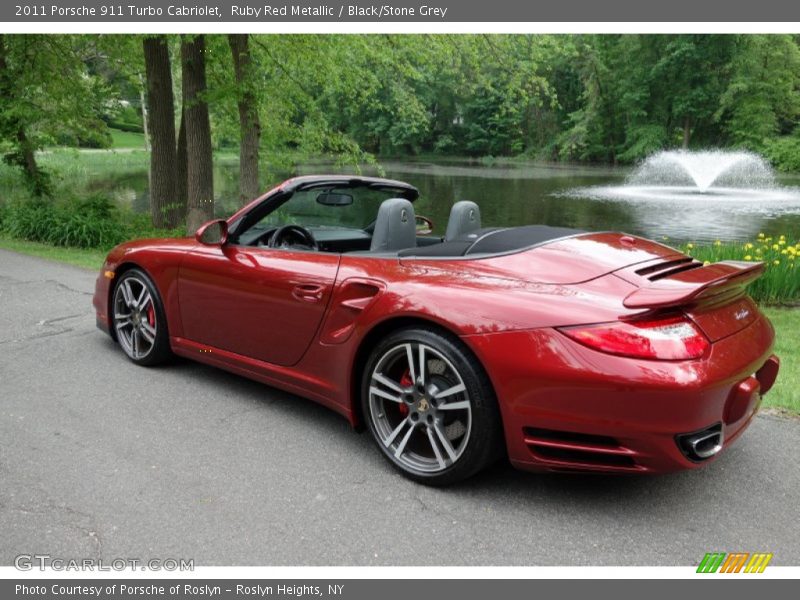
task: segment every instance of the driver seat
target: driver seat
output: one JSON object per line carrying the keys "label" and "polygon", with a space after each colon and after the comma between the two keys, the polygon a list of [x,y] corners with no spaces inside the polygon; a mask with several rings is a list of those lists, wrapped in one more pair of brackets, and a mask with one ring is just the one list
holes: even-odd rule
{"label": "driver seat", "polygon": [[409,200],[401,198],[391,198],[382,202],[377,215],[371,241],[370,252],[394,252],[410,248],[416,247],[417,243],[416,236],[416,222],[414,208]]}
{"label": "driver seat", "polygon": [[462,200],[454,204],[451,209],[447,227],[445,234],[445,241],[450,241],[472,232],[481,228],[481,218],[479,206],[474,202],[466,200]]}

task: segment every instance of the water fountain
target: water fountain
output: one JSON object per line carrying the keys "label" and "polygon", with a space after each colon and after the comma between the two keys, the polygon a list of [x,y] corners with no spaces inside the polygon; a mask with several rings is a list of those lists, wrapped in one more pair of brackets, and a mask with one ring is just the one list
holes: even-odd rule
{"label": "water fountain", "polygon": [[713,187],[756,188],[761,189],[775,186],[775,179],[773,171],[766,161],[757,154],[742,151],[730,152],[716,150],[692,152],[684,150],[659,152],[646,159],[628,179],[629,185],[670,186],[694,186],[702,193]]}
{"label": "water fountain", "polygon": [[718,239],[746,239],[758,231],[763,220],[785,214],[800,214],[800,188],[781,185],[767,162],[760,156],[751,152],[714,150],[700,151],[677,150],[659,152],[650,156],[629,174],[622,185],[607,185],[579,188],[568,191],[564,196],[603,201],[628,203],[642,230],[679,239],[709,240]]}

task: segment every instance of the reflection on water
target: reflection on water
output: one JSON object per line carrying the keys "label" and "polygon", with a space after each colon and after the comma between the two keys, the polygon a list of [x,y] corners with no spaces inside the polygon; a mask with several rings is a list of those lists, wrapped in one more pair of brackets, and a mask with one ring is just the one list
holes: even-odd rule
{"label": "reflection on water", "polygon": [[[479,203],[485,225],[509,226],[538,223],[597,231],[618,230],[660,239],[708,241],[753,238],[759,231],[796,237],[800,236],[800,189],[796,180],[783,179],[783,187],[755,191],[737,188],[710,188],[705,192],[673,186],[656,187],[625,185],[628,170],[599,167],[555,165],[532,163],[511,163],[489,166],[462,160],[442,160],[435,163],[419,161],[381,161],[386,176],[406,181],[420,188],[421,197],[417,204],[417,212],[433,219],[436,233],[443,233],[451,205],[457,200],[468,199]],[[111,191],[122,202],[129,203],[135,211],[148,211],[147,172],[143,171],[95,182],[93,188]],[[217,216],[228,216],[238,207],[238,167],[234,161],[214,165],[216,208]],[[342,171],[322,162],[298,168],[298,174]]]}

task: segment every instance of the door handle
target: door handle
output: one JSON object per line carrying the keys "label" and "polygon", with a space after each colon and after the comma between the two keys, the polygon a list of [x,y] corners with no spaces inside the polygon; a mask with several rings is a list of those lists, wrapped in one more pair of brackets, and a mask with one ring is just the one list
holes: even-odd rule
{"label": "door handle", "polygon": [[321,300],[326,287],[318,284],[298,284],[293,289],[292,293],[293,297],[299,300],[307,302],[317,302]]}

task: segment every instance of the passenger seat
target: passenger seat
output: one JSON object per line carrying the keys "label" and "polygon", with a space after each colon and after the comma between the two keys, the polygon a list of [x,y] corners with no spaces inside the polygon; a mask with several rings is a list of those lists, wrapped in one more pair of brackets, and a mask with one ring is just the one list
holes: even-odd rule
{"label": "passenger seat", "polygon": [[445,236],[445,241],[451,241],[481,228],[481,221],[480,210],[477,204],[471,201],[464,200],[454,203],[451,209]]}

